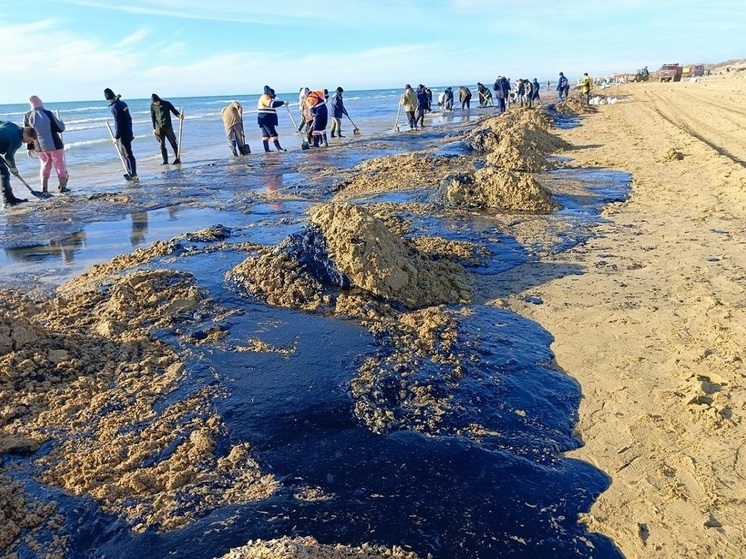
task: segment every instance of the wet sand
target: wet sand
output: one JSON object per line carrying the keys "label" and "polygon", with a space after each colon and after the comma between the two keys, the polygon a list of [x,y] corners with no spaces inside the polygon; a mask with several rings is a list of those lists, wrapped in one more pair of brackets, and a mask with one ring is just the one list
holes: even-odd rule
{"label": "wet sand", "polygon": [[[225,280],[241,295],[270,306],[354,320],[391,347],[392,353],[364,360],[350,384],[356,420],[374,434],[406,429],[431,436],[455,435],[479,442],[494,436],[486,423],[451,424],[452,398],[405,372],[425,358],[451,372],[445,380],[453,388],[462,384],[474,355],[459,350],[455,340],[474,311],[441,306],[469,304],[507,308],[537,321],[555,337],[556,364],[579,381],[583,395],[577,433],[586,445],[573,453],[611,475],[611,485],[583,518],[590,529],[609,536],[627,557],[736,557],[743,543],[741,486],[743,481],[741,359],[743,280],[744,140],[729,121],[743,119],[741,80],[715,79],[688,84],[637,84],[603,92],[621,101],[588,111],[570,102],[569,111],[583,113],[582,126],[559,132],[535,112],[521,111],[455,131],[476,156],[441,153],[449,138],[421,139],[416,154],[397,154],[398,147],[384,141],[377,148],[394,156],[334,164],[310,154],[303,166],[287,169],[286,178],[299,171],[315,178],[307,190],[265,187],[268,165],[258,168],[261,202],[237,198],[217,203],[240,211],[291,202],[271,219],[283,242],[228,241],[241,231],[217,227],[158,243],[94,268],[61,286],[54,295],[5,291],[2,318],[2,451],[21,458],[36,455],[42,482],[97,501],[104,511],[121,516],[132,531],[175,531],[218,508],[258,502],[277,493],[281,482],[256,459],[251,443],[233,443],[217,405],[220,383],[182,387],[186,364],[199,347],[219,349],[228,335],[225,325],[236,312],[210,297],[191,273],[165,266],[193,255],[236,258]],[[573,166],[618,169],[633,173],[632,198],[609,205],[590,239],[569,250],[556,249],[576,226],[571,215],[547,219],[563,196],[589,197],[574,181],[538,180],[533,173],[564,165],[550,154],[571,156]],[[415,219],[454,212],[501,223],[525,246],[532,246],[533,258],[500,274],[472,273],[496,254],[482,238],[459,240],[433,234],[404,237]],[[70,541],[54,503],[41,503],[8,477],[3,496],[13,504],[0,541],[10,551],[36,534],[55,534],[55,540],[33,544],[63,558]],[[229,557],[264,557],[282,548],[295,557],[414,556],[400,549],[336,548],[309,540],[253,542]],[[270,343],[258,336],[227,350],[287,355],[297,351],[292,344]],[[332,497],[313,485],[300,491],[300,500],[322,503]],[[393,408],[382,381],[394,381],[406,397]],[[205,195],[197,185],[183,193],[198,208]],[[313,233],[294,237],[309,211]],[[167,344],[153,333],[168,330],[178,343]],[[553,443],[538,450],[553,461]],[[327,188],[335,195],[331,202],[318,194]]]}

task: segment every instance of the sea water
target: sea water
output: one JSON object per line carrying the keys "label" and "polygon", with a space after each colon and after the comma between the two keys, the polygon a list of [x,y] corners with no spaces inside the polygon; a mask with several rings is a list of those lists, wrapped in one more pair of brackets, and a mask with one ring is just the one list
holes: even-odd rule
{"label": "sea water", "polygon": [[[66,127],[63,137],[70,176],[70,188],[102,186],[121,182],[122,166],[106,126],[107,121],[113,128],[113,120],[108,103],[105,99],[73,102],[47,102],[42,92],[38,92],[45,102],[44,107],[60,116]],[[252,152],[262,151],[261,132],[257,123],[257,105],[260,94],[241,94],[200,97],[169,97],[162,91],[157,93],[185,114],[182,132],[182,165],[204,164],[231,156],[221,117],[221,110],[233,101],[238,101],[243,107],[245,135]],[[343,99],[350,118],[344,117],[341,122],[345,136],[353,136],[353,123],[367,135],[394,130],[402,89],[382,89],[377,90],[345,91]],[[128,99],[124,90],[122,99],[128,106],[132,117],[134,134],[133,151],[138,164],[138,174],[141,179],[162,172],[160,148],[154,135],[150,110],[151,99]],[[279,122],[278,133],[284,148],[291,150],[300,149],[300,139],[291,119],[300,124],[299,91],[278,93],[275,99],[285,101],[288,105],[277,109]],[[18,168],[24,178],[34,186],[38,180],[39,166],[36,158],[27,158],[23,147],[16,155]],[[26,103],[0,105],[0,121],[11,121],[21,126],[25,114],[31,107]],[[446,118],[469,119],[479,117],[478,104],[472,97],[472,112],[463,114],[458,110]],[[428,117],[433,125],[443,121],[437,107],[437,94],[445,88],[432,88],[434,116]],[[172,114],[173,127],[178,139],[180,123]],[[399,121],[406,130],[406,117],[403,111],[399,114]],[[173,150],[167,142],[169,161],[173,161]],[[330,89],[330,99],[334,92]]]}

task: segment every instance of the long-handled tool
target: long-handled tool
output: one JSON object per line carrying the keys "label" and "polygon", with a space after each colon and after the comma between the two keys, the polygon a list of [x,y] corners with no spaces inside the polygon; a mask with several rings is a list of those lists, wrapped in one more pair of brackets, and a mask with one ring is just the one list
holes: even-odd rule
{"label": "long-handled tool", "polygon": [[241,140],[242,144],[239,149],[241,155],[247,155],[251,154],[250,146],[249,145],[246,141],[244,130],[242,125],[241,127]]}
{"label": "long-handled tool", "polygon": [[399,124],[399,119],[401,108],[401,101],[398,106],[395,125],[394,126],[394,132],[398,132],[400,131]]}
{"label": "long-handled tool", "polygon": [[125,178],[131,177],[131,172],[123,156],[121,151],[120,146],[115,137],[110,125],[107,120],[106,125],[108,130],[115,148],[116,150],[125,172]]}
{"label": "long-handled tool", "polygon": [[180,162],[182,155],[182,139],[183,133],[184,113],[183,108],[180,112],[180,116],[179,133],[177,145],[178,152],[177,153],[177,158]]}
{"label": "long-handled tool", "polygon": [[310,149],[308,142],[297,127],[296,123],[288,106],[286,105],[285,105],[292,123],[294,127],[297,131],[302,141],[301,147],[304,150]]}
{"label": "long-handled tool", "polygon": [[[67,166],[66,155],[64,148],[63,149],[62,154],[64,165],[65,165],[66,175],[64,183],[60,191],[62,193],[69,193],[69,189],[67,189],[67,183],[69,180],[69,170]],[[60,111],[56,109],[56,115],[58,120],[60,120]],[[62,132],[60,132],[60,139],[64,142],[64,137]]]}
{"label": "long-handled tool", "polygon": [[[12,173],[30,192],[34,196],[38,198],[46,198],[51,197],[51,194],[42,192],[36,191],[17,173]],[[8,162],[3,155],[0,154],[0,160],[9,168],[13,168]]]}
{"label": "long-handled tool", "polygon": [[350,121],[353,126],[353,134],[356,135],[360,135],[361,133],[359,129],[357,128],[355,124],[346,112],[345,114]]}

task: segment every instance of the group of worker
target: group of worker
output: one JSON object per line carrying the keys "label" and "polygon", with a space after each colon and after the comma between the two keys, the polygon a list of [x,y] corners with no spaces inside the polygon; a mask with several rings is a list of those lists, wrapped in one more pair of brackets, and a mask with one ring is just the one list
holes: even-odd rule
{"label": "group of worker", "polygon": [[[327,127],[329,120],[329,111],[327,105],[329,94],[327,89],[313,91],[305,87],[300,89],[298,102],[300,123],[296,125],[288,108],[289,114],[299,133],[304,134],[310,147],[328,147]],[[257,104],[257,122],[262,132],[262,144],[265,152],[271,152],[270,140],[277,151],[286,151],[280,144],[277,129],[278,123],[277,108],[288,104],[284,101],[276,99],[275,91],[270,86],[265,86]],[[231,152],[234,156],[251,154],[250,146],[246,142],[243,120],[243,108],[238,101],[232,101],[229,105],[222,109],[221,114]],[[342,116],[349,116],[344,106],[343,95],[344,91],[342,87],[337,87],[331,99],[332,120],[331,137],[343,138],[342,129]]]}
{"label": "group of worker", "polygon": [[70,191],[67,187],[68,175],[61,133],[65,131],[65,126],[59,116],[44,108],[43,103],[38,96],[32,95],[29,99],[30,109],[24,116],[23,127],[11,122],[0,122],[0,176],[4,206],[15,206],[28,200],[15,197],[10,184],[10,174],[19,177],[15,157],[17,151],[25,144],[30,154],[35,153],[39,157],[42,192],[48,194],[49,183],[52,167],[56,170],[59,182],[58,189],[62,194]]}
{"label": "group of worker", "polygon": [[[3,202],[5,206],[14,206],[27,200],[14,197],[10,184],[10,174],[18,175],[15,160],[15,152],[25,143],[30,154],[39,157],[42,194],[48,194],[51,171],[54,166],[58,179],[58,192],[68,193],[68,175],[62,138],[66,126],[59,116],[46,109],[38,96],[32,95],[29,99],[31,110],[25,113],[23,127],[10,122],[0,122],[0,178],[2,182]],[[328,147],[327,128],[329,117],[327,105],[329,94],[327,89],[313,91],[304,86],[299,93],[300,123],[296,129],[308,139],[308,147]],[[109,88],[105,88],[104,95],[114,119],[112,138],[117,145],[125,171],[124,178],[132,182],[138,181],[136,160],[132,151],[133,132],[132,119],[127,104]],[[151,97],[151,116],[154,134],[159,143],[163,166],[169,164],[166,141],[174,151],[173,164],[180,164],[179,147],[173,127],[171,115],[183,120],[184,116],[168,101],[153,93]],[[279,142],[277,108],[286,105],[284,101],[276,99],[275,90],[265,85],[257,105],[257,122],[262,132],[262,141],[265,152],[271,152],[270,140],[277,151],[286,151]],[[517,100],[521,106],[532,107],[534,102],[540,102],[538,81],[519,80],[516,91],[512,93],[509,79],[499,76],[493,87],[500,112],[506,111],[511,101]],[[238,101],[233,101],[220,111],[231,152],[235,156],[252,153],[246,140],[243,123],[243,108]],[[400,100],[400,108],[404,108],[411,130],[424,128],[424,115],[431,110],[432,94],[430,89],[420,83],[416,92],[408,83]],[[331,99],[332,118],[331,137],[343,138],[341,116],[349,116],[344,105],[342,87],[338,87]],[[438,96],[438,104],[446,111],[453,110],[454,96],[452,88],[448,87]],[[560,72],[557,87],[558,101],[566,100],[570,90],[567,78]],[[492,94],[483,84],[477,83],[480,108],[492,105]],[[589,102],[593,81],[586,72],[578,86],[586,103]],[[461,110],[470,110],[471,91],[465,86],[459,86]]]}

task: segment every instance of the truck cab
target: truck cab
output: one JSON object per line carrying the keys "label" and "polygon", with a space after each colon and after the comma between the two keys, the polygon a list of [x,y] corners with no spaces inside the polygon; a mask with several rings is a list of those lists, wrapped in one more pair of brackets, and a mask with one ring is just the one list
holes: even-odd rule
{"label": "truck cab", "polygon": [[668,63],[662,65],[658,72],[658,76],[661,83],[665,81],[670,82],[672,81],[675,82],[681,81],[682,75],[682,67],[677,63]]}

